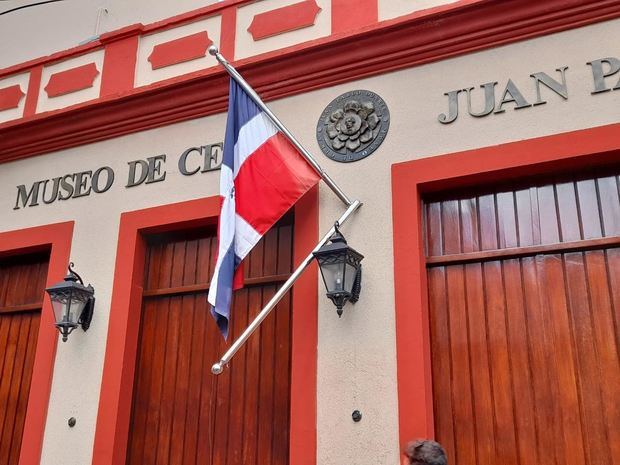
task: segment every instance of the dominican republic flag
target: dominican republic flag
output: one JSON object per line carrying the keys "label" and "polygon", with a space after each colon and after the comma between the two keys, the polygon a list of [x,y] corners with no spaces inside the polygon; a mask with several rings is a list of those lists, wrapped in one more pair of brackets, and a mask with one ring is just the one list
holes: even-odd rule
{"label": "dominican republic flag", "polygon": [[218,256],[208,295],[208,301],[212,306],[211,311],[223,335],[227,339],[232,291],[242,286],[242,280],[240,264],[262,237],[290,208],[300,198],[319,181],[320,177],[288,140],[236,82],[231,78],[230,83],[228,114],[221,169],[220,192],[222,199],[218,235],[219,241]]}

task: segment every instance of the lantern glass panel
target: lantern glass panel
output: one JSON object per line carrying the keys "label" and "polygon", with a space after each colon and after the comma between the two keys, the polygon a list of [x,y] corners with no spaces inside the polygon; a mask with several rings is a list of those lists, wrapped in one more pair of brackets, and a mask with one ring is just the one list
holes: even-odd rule
{"label": "lantern glass panel", "polygon": [[86,300],[72,300],[69,308],[67,314],[68,321],[72,323],[77,323],[86,304]]}
{"label": "lantern glass panel", "polygon": [[356,267],[352,264],[348,262],[345,266],[345,285],[344,290],[347,292],[351,292],[353,288],[354,283],[356,276]]}
{"label": "lantern glass panel", "polygon": [[79,318],[87,302],[89,295],[79,289],[73,289],[69,290],[64,290],[61,292],[54,293],[51,297],[56,323],[66,323],[77,324]]}
{"label": "lantern glass panel", "polygon": [[56,301],[58,300],[52,300],[52,304],[56,323],[61,322],[64,320],[64,316],[66,312],[67,307],[66,302]]}
{"label": "lantern glass panel", "polygon": [[344,268],[344,262],[333,262],[328,264],[322,264],[320,268],[322,273],[325,284],[328,292],[340,292],[344,290],[345,283]]}

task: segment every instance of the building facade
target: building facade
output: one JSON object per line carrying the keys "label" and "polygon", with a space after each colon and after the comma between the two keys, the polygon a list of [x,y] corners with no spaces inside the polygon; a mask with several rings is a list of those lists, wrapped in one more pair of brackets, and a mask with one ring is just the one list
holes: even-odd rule
{"label": "building facade", "polygon": [[[167,1],[137,14],[118,2],[91,2],[95,37],[75,47],[28,32],[39,40],[30,47],[8,47],[0,81],[0,463],[27,465],[212,464],[398,464],[401,447],[411,438],[434,437],[446,447],[452,465],[613,464],[620,461],[620,376],[618,358],[620,291],[620,1],[443,0],[228,0],[184,4],[190,11],[171,11]],[[214,43],[345,192],[364,205],[341,229],[351,245],[365,255],[361,297],[338,317],[313,264],[221,376],[209,371],[227,347],[210,316],[205,299],[215,255],[219,176],[227,108],[228,76],[206,49]],[[231,335],[237,336],[346,208],[323,183],[306,195],[268,234],[245,263],[246,286],[235,295]],[[96,304],[90,329],[73,333],[61,343],[45,288],[63,279],[69,262],[95,289]],[[41,12],[33,8],[0,18],[16,35]],[[46,24],[68,25],[67,2],[45,5]],[[339,125],[344,115],[354,113],[361,126],[348,131]],[[77,44],[90,31],[66,30]],[[380,97],[371,109],[365,103],[371,94]],[[341,138],[325,135],[336,127]]]}

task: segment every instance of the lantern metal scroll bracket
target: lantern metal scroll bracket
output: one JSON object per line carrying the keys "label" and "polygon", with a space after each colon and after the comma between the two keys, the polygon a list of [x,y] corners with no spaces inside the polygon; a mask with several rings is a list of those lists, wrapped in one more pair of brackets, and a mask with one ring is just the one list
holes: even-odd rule
{"label": "lantern metal scroll bracket", "polygon": [[[87,302],[82,311],[78,320],[78,324],[81,326],[84,331],[88,331],[93,316],[95,299],[94,295],[89,297]],[[70,262],[68,269],[68,276],[73,275],[77,280],[80,284],[84,285],[83,279],[81,277],[74,269],[74,263]],[[90,284],[86,288],[94,290]]]}
{"label": "lantern metal scroll bracket", "polygon": [[[358,262],[356,274],[355,278],[351,292],[351,296],[348,300],[352,303],[356,303],[359,299],[361,291],[362,269],[361,259],[360,262]],[[335,232],[341,236],[346,244],[346,240],[341,234],[339,229],[340,225],[338,221],[335,221],[334,228]]]}

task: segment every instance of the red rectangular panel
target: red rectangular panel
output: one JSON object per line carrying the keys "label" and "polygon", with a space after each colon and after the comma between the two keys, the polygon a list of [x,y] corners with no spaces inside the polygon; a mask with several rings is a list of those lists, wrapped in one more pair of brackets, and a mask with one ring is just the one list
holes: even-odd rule
{"label": "red rectangular panel", "polygon": [[148,58],[153,70],[188,61],[204,57],[208,48],[213,42],[208,36],[207,30],[156,45],[155,45],[152,52]]}
{"label": "red rectangular panel", "polygon": [[95,78],[99,73],[95,63],[89,63],[84,65],[56,73],[51,76],[49,81],[44,90],[45,90],[50,98],[88,88],[93,86]]}
{"label": "red rectangular panel", "polygon": [[25,94],[21,89],[20,85],[15,85],[0,89],[0,111],[15,108],[17,108],[22,98]]}
{"label": "red rectangular panel", "polygon": [[255,41],[278,34],[314,25],[317,16],[321,9],[317,4],[315,0],[308,0],[255,15],[248,29]]}

